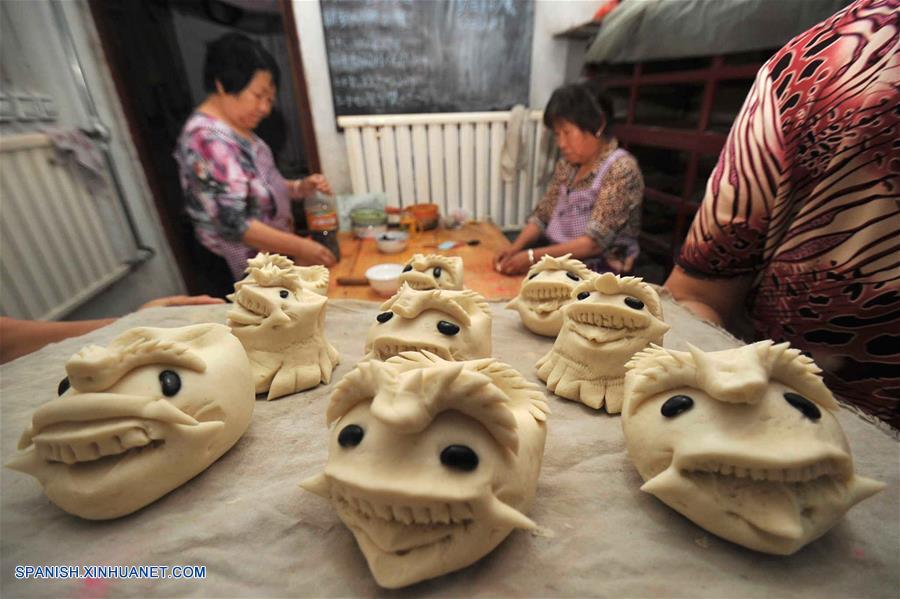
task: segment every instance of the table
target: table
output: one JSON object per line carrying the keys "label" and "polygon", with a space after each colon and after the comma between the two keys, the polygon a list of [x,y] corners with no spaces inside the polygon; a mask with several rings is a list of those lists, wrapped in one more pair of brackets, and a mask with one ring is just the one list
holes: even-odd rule
{"label": "table", "polygon": [[[851,509],[831,532],[791,557],[777,557],[752,552],[711,535],[639,489],[642,481],[626,456],[619,418],[549,395],[548,438],[535,502],[528,515],[541,527],[537,532],[514,531],[496,550],[469,568],[392,593],[377,589],[353,538],[326,501],[298,488],[298,482],[321,471],[327,457],[325,411],[330,390],[362,356],[365,333],[379,311],[377,302],[329,301],[325,332],[342,357],[331,384],[271,402],[257,401],[250,429],[233,449],[199,476],[138,512],[110,522],[89,522],[68,515],[48,502],[34,478],[4,469],[0,475],[0,595],[7,597],[374,597],[690,597],[695,598],[750,597],[896,597],[900,582],[900,449],[897,438],[849,409],[841,409],[838,417],[849,439],[859,473],[888,483],[886,490]],[[70,339],[0,367],[0,457],[7,463],[35,407],[54,396],[65,360],[86,343],[105,344],[121,331],[140,325],[175,327],[202,322],[224,322],[227,305],[147,309],[78,339]],[[205,580],[16,580],[13,575],[16,564],[135,565],[205,565]],[[524,330],[517,313],[493,303],[493,354],[537,383],[533,365],[553,342]],[[681,350],[689,342],[712,351],[739,343],[724,332],[699,321],[664,296],[664,311],[671,328],[664,345]]]}
{"label": "table", "polygon": [[[470,222],[457,229],[438,229],[421,232],[411,240],[404,251],[396,254],[385,254],[378,251],[374,239],[357,239],[349,232],[338,233],[342,260],[332,268],[328,296],[337,299],[358,299],[380,301],[386,300],[367,286],[342,286],[337,283],[338,277],[365,278],[365,271],[371,266],[381,263],[406,263],[414,253],[433,253],[462,257],[464,262],[464,278],[465,286],[480,293],[489,300],[508,300],[518,294],[522,276],[509,276],[498,273],[494,268],[493,257],[500,250],[509,247],[510,243],[497,226],[489,222]],[[443,241],[466,241],[477,238],[481,242],[474,246],[466,245],[446,251],[439,251],[436,246]]]}

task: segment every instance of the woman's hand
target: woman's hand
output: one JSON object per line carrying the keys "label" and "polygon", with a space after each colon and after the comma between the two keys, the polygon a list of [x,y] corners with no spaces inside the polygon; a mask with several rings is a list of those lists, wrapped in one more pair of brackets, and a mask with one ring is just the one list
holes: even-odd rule
{"label": "woman's hand", "polygon": [[309,239],[301,238],[300,243],[299,252],[293,257],[307,263],[307,265],[322,265],[330,267],[336,264],[337,260],[333,253],[323,245],[315,241]]}
{"label": "woman's hand", "polygon": [[501,271],[501,266],[504,261],[517,251],[511,246],[498,251],[495,255],[493,263],[496,271]]}
{"label": "woman's hand", "polygon": [[[532,246],[539,240],[542,230],[539,226],[532,222],[528,222],[519,234],[514,242],[508,247],[496,253],[494,257],[494,266],[497,271],[510,274],[503,270],[502,265],[515,255],[522,252],[523,249]],[[529,263],[521,272],[525,272],[530,267]],[[526,264],[528,262],[526,253]]]}
{"label": "woman's hand", "polygon": [[635,256],[629,256],[622,260],[613,258],[611,259],[606,259],[607,264],[612,268],[615,273],[620,275],[630,273],[634,266],[635,260]]}
{"label": "woman's hand", "polygon": [[518,251],[506,257],[500,264],[498,269],[502,274],[513,275],[523,274],[527,272],[532,264],[528,256],[527,251]]}
{"label": "woman's hand", "polygon": [[142,309],[157,307],[164,307],[196,305],[219,304],[224,303],[224,299],[212,297],[208,295],[186,296],[188,295],[176,295],[163,297],[152,300],[140,306],[139,310]]}
{"label": "woman's hand", "polygon": [[324,246],[314,241],[283,231],[252,218],[241,241],[246,245],[261,251],[276,253],[293,258],[298,263],[304,265],[312,265],[319,264],[331,267],[337,262],[335,255]]}
{"label": "woman's hand", "polygon": [[317,191],[327,195],[333,195],[333,191],[324,175],[316,173],[309,176],[303,179],[296,180],[292,190],[295,192],[292,197],[307,197],[312,195]]}

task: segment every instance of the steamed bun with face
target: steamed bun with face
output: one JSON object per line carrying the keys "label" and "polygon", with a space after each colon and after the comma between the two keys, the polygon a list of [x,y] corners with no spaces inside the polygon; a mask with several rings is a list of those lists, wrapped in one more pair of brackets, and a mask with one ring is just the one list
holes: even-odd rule
{"label": "steamed bun with face", "polygon": [[398,293],[382,305],[369,330],[365,348],[366,358],[384,360],[405,351],[428,351],[448,360],[463,360],[489,357],[491,353],[492,316],[489,305],[481,295],[471,290],[417,290],[404,283]]}
{"label": "steamed bun with face", "polygon": [[751,549],[772,554],[790,555],[827,532],[851,506],[882,489],[884,485],[856,474],[846,438],[835,415],[839,408],[811,359],[785,344],[764,341],[734,349],[708,353],[691,346],[689,353],[654,347],[636,354],[628,366],[622,419],[628,454],[645,482],[642,488],[711,533]]}
{"label": "steamed bun with face", "polygon": [[579,260],[572,258],[570,253],[557,258],[545,255],[529,269],[518,296],[508,303],[506,308],[517,310],[525,327],[536,334],[555,338],[561,329],[563,321],[562,308],[574,301],[572,291],[578,284],[597,275],[589,269]]}
{"label": "steamed bun with face", "polygon": [[572,291],[573,301],[563,308],[563,326],[551,350],[536,363],[538,377],[546,382],[548,389],[561,397],[582,403],[596,410],[605,406],[607,413],[614,414],[621,412],[625,365],[634,353],[653,343],[660,343],[669,326],[663,321],[661,303],[655,290],[637,277],[619,277],[608,272],[579,283]]}
{"label": "steamed bun with face", "polygon": [[36,477],[50,500],[65,511],[89,519],[109,519],[129,514],[151,503],[196,476],[231,448],[248,428],[256,397],[248,359],[239,341],[221,324],[201,324],[179,328],[137,328],[126,331],[105,347],[87,346],[66,362],[67,377],[59,384],[58,397],[37,408],[19,443],[20,453],[8,466]]}
{"label": "steamed bun with face", "polygon": [[248,262],[248,277],[235,283],[235,292],[227,297],[235,303],[227,316],[227,323],[243,345],[249,357],[257,393],[267,393],[267,399],[271,400],[311,388],[330,381],[333,370],[339,362],[339,352],[324,338],[324,327],[327,298],[323,295],[328,283],[328,271],[322,267],[296,267],[290,259],[277,254],[260,253]]}
{"label": "steamed bun with face", "polygon": [[412,288],[418,290],[438,289],[457,290],[463,289],[463,261],[461,257],[455,256],[446,256],[438,254],[414,254],[404,267],[399,278],[401,283],[406,283]]}
{"label": "steamed bun with face", "polygon": [[407,352],[386,361],[364,360],[336,386],[326,414],[330,426],[328,459],[324,472],[304,482],[301,486],[330,500],[340,519],[350,528],[379,586],[398,588],[466,567],[490,552],[516,528],[531,529],[536,526],[525,514],[533,502],[546,439],[547,406],[540,390],[508,366],[491,359],[451,362],[426,352]]}

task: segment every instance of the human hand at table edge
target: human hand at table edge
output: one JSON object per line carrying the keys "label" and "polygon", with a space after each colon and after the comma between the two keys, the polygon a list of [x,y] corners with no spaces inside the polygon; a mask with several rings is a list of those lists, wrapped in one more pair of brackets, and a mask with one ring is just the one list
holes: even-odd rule
{"label": "human hand at table edge", "polygon": [[499,271],[502,263],[509,257],[514,254],[517,250],[511,246],[500,250],[495,253],[493,261],[494,268]]}
{"label": "human hand at table edge", "polygon": [[[85,334],[115,322],[117,318],[69,321],[50,321],[19,319],[0,316],[0,364],[34,352],[49,344]],[[194,305],[207,305],[224,303],[224,299],[203,295],[194,296],[176,295],[154,299],[140,306],[138,310],[156,307],[168,307]]]}
{"label": "human hand at table edge", "polygon": [[519,251],[507,256],[503,261],[498,264],[497,268],[500,273],[507,275],[517,275],[526,273],[532,264],[529,258],[527,251]]}
{"label": "human hand at table edge", "polygon": [[204,294],[191,296],[187,295],[177,295],[158,298],[147,302],[138,308],[140,310],[148,308],[161,307],[172,307],[179,306],[200,305],[219,304],[224,303],[224,299],[218,298]]}
{"label": "human hand at table edge", "polygon": [[[506,272],[501,268],[505,262],[516,254],[521,252],[535,243],[540,237],[542,229],[532,222],[528,222],[511,245],[497,252],[494,257],[494,266],[497,271],[506,274],[516,274]],[[526,266],[523,272],[528,271]]]}
{"label": "human hand at table edge", "polygon": [[324,246],[312,240],[284,231],[251,218],[242,238],[244,244],[258,250],[290,257],[299,265],[315,265],[319,264],[329,267],[333,266],[337,261],[333,253]]}
{"label": "human hand at table edge", "polygon": [[304,178],[291,181],[289,186],[292,198],[299,199],[310,196],[317,191],[327,195],[333,195],[333,191],[327,179],[322,174],[316,173]]}
{"label": "human hand at table edge", "polygon": [[726,279],[707,279],[692,275],[676,264],[663,286],[670,292],[675,300],[690,311],[697,317],[727,328],[731,325],[741,310],[752,283],[752,277],[748,275]]}
{"label": "human hand at table edge", "polygon": [[327,267],[333,266],[338,262],[333,253],[326,247],[312,240],[306,239],[302,239],[303,242],[306,242],[310,245],[306,248],[303,256],[294,256],[295,262],[302,266],[317,265],[323,265]]}

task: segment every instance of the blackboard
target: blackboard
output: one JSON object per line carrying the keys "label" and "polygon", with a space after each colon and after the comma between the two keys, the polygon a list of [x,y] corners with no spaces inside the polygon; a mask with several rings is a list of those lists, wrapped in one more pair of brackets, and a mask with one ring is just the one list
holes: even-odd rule
{"label": "blackboard", "polygon": [[387,114],[505,110],[519,103],[528,104],[534,11],[532,0],[321,0],[323,25],[336,115]]}

